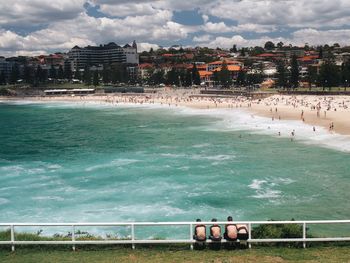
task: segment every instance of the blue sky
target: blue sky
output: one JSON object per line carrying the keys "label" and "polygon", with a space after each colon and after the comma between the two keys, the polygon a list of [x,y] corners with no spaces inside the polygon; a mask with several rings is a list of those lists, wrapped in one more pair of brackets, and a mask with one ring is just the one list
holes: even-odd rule
{"label": "blue sky", "polygon": [[228,48],[235,44],[239,46],[251,46],[262,45],[268,40],[296,45],[314,45],[339,43],[343,45],[348,45],[350,40],[350,0],[344,0],[190,0],[152,0],[62,0],[58,1],[46,0],[0,0],[2,2],[0,12],[0,56],[44,54],[59,51],[67,51],[75,45],[83,46],[101,44],[113,41],[119,44],[129,43],[135,39],[139,44],[140,51],[161,46],[168,47],[175,43],[185,46],[203,46]]}

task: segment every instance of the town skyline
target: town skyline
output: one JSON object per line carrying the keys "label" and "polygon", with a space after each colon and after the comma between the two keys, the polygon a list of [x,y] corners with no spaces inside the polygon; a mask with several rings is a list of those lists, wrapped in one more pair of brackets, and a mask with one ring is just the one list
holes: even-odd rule
{"label": "town skyline", "polygon": [[139,51],[149,50],[150,48],[169,47],[174,44],[186,47],[191,47],[230,48],[234,43],[239,47],[247,47],[262,46],[267,40],[275,43],[282,42],[286,45],[302,46],[306,43],[313,46],[338,43],[342,46],[347,45],[350,35],[350,2],[343,0],[338,0],[330,2],[317,0],[308,1],[304,0],[275,1],[269,0],[218,0],[210,1],[206,0],[189,2],[164,0],[160,1],[139,0],[121,1],[95,0],[65,0],[55,3],[45,0],[23,1],[15,0],[7,3],[3,3],[0,12],[0,53],[6,57],[24,55],[32,56],[57,52],[66,52],[76,45],[80,46],[97,45],[110,42],[123,43],[131,43],[135,38],[138,42]]}

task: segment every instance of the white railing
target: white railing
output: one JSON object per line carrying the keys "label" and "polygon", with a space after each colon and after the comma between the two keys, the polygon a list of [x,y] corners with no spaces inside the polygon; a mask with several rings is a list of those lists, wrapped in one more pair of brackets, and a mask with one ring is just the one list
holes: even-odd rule
{"label": "white railing", "polygon": [[[15,245],[72,245],[72,249],[75,250],[76,245],[92,244],[97,245],[130,244],[134,250],[136,244],[173,244],[177,243],[186,244],[190,244],[191,250],[196,242],[193,238],[193,232],[194,228],[197,224],[201,224],[209,226],[214,222],[206,222],[134,222],[98,223],[0,223],[0,228],[9,227],[10,229],[10,236],[11,240],[0,241],[0,245],[11,245],[12,251],[15,251]],[[232,222],[222,221],[215,222],[215,224],[222,225],[233,223],[247,226],[248,230],[248,238],[247,242],[250,248],[252,243],[294,242],[302,242],[305,249],[307,242],[325,242],[346,241],[350,241],[350,225],[348,229],[348,233],[343,233],[344,237],[333,237],[311,238],[307,238],[307,226],[311,225],[328,224],[326,225],[345,224],[350,224],[350,220],[318,220],[314,221],[236,221]],[[59,241],[46,241],[42,240],[38,241],[23,241],[15,239],[16,228],[20,227],[69,227],[71,230],[71,240]],[[130,228],[130,239],[120,240],[76,240],[76,227],[120,227],[122,226]],[[170,226],[189,226],[188,238],[182,239],[166,239],[162,240],[146,239],[135,239],[135,229],[142,226],[143,227]],[[280,224],[291,224],[302,225],[302,237],[298,238],[279,238],[259,239],[252,237],[252,225],[278,225]],[[227,241],[223,239],[220,243],[226,243]],[[206,242],[211,243],[208,239]]]}

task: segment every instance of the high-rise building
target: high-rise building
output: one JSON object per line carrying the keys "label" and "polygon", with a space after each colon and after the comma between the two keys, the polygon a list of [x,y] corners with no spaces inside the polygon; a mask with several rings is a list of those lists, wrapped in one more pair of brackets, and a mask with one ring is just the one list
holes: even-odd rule
{"label": "high-rise building", "polygon": [[89,46],[82,48],[78,46],[73,47],[68,53],[68,60],[70,63],[73,71],[84,69],[86,66],[91,67],[95,66],[96,67],[104,65],[109,65],[119,63],[138,64],[139,62],[137,51],[137,46],[135,40],[132,46],[128,45],[128,44],[122,47],[112,42],[106,45],[94,46]]}
{"label": "high-rise building", "polygon": [[0,57],[0,74],[4,74],[6,79],[8,79],[12,70],[12,68],[14,64],[13,62],[9,61],[7,61],[4,57]]}

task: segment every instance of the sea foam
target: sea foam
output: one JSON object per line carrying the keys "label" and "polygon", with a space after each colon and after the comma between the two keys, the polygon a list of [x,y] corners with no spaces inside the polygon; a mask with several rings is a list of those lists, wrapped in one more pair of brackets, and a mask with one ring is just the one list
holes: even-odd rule
{"label": "sea foam", "polygon": [[[201,109],[195,109],[182,107],[175,111],[179,114],[183,114],[197,116],[206,116],[214,118],[216,121],[207,127],[209,130],[236,131],[249,132],[255,134],[268,135],[277,138],[292,138],[296,141],[311,145],[315,145],[329,148],[345,152],[350,152],[350,136],[337,134],[329,131],[323,127],[316,126],[316,132],[313,131],[313,126],[297,120],[272,120],[272,119],[255,115],[246,110],[238,109],[209,109],[205,110]],[[294,131],[295,136],[290,135]]]}

